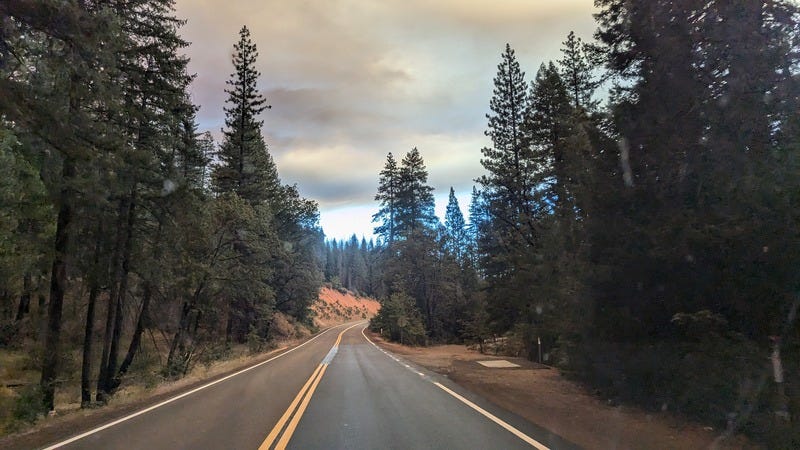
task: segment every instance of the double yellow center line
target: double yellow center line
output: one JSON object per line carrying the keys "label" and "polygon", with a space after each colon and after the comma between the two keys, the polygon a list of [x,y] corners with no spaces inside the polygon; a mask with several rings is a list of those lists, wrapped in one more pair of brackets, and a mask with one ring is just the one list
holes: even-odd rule
{"label": "double yellow center line", "polygon": [[291,416],[291,420],[286,427],[277,443],[274,447],[275,450],[281,450],[285,449],[306,409],[314,392],[337,351],[343,335],[348,330],[364,323],[360,322],[350,326],[339,333],[335,343],[327,355],[311,375],[259,448],[259,450],[269,450]]}

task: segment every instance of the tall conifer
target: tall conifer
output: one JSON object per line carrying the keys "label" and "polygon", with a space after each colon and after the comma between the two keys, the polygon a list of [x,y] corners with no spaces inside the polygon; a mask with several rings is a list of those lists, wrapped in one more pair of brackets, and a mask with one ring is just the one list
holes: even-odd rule
{"label": "tall conifer", "polygon": [[258,55],[256,45],[251,41],[249,28],[243,26],[239,34],[241,39],[235,44],[232,60],[235,70],[228,82],[226,106],[224,110],[226,115],[223,141],[219,149],[220,164],[213,171],[214,189],[219,193],[234,192],[252,205],[276,201],[282,191],[275,164],[269,154],[261,130],[264,121],[258,119],[258,115],[270,107],[261,93],[257,90],[257,83],[260,73],[255,66]]}
{"label": "tall conifer", "polygon": [[445,228],[447,249],[455,256],[459,263],[463,264],[467,255],[469,244],[467,228],[463,214],[460,208],[453,188],[451,186],[445,216]]}
{"label": "tall conifer", "polygon": [[437,222],[434,211],[434,205],[433,188],[427,184],[428,173],[421,155],[415,146],[402,160],[399,172],[400,185],[398,191],[397,200],[396,231],[397,235],[407,238],[416,231],[421,231],[435,229]]}
{"label": "tall conifer", "polygon": [[575,35],[574,31],[570,31],[567,37],[567,40],[562,43],[563,46],[561,50],[563,58],[558,61],[562,77],[568,89],[572,104],[574,108],[582,108],[588,110],[592,110],[596,105],[592,98],[596,84],[592,75],[592,67],[586,46],[579,37]]}
{"label": "tall conifer", "polygon": [[397,163],[392,154],[388,153],[384,167],[380,173],[378,191],[374,199],[379,201],[379,211],[372,216],[373,222],[381,223],[374,229],[375,233],[383,237],[387,245],[391,247],[395,239],[397,226],[397,198],[400,181],[400,175]]}

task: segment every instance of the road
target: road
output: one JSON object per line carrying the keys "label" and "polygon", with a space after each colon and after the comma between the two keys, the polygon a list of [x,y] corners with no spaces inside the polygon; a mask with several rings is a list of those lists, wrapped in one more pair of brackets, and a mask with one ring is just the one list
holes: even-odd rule
{"label": "road", "polygon": [[87,449],[257,449],[280,448],[305,449],[409,449],[423,448],[484,449],[577,448],[569,443],[465,391],[445,378],[415,366],[375,346],[363,333],[366,321],[332,328],[299,346],[257,365],[116,420],[98,428],[81,432],[70,438],[51,444],[50,448]]}

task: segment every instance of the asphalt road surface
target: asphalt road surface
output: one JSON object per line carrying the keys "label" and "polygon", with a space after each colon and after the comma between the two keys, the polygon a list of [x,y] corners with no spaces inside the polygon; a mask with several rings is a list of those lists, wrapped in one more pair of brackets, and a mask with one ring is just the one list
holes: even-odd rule
{"label": "asphalt road surface", "polygon": [[411,364],[375,346],[363,333],[366,321],[332,328],[301,345],[257,365],[91,430],[75,430],[76,435],[54,443],[49,448],[88,449],[269,449],[451,449],[572,449],[577,447],[466,391],[442,377]]}

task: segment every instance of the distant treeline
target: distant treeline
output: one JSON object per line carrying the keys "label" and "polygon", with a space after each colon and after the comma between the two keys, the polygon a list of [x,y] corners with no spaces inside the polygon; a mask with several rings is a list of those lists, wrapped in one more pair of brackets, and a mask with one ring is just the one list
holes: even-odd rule
{"label": "distant treeline", "polygon": [[53,410],[55,389],[80,371],[82,405],[105,400],[117,390],[145,344],[161,342],[159,359],[163,377],[183,376],[192,364],[226,354],[234,343],[247,343],[257,351],[270,340],[274,314],[279,311],[299,321],[309,321],[308,307],[317,296],[322,280],[323,237],[316,203],[302,198],[295,186],[282,185],[261,133],[259,116],[268,106],[257,90],[256,47],[243,27],[233,53],[233,72],[228,82],[224,134],[218,146],[208,134],[199,133],[188,88],[193,77],[187,71],[186,45],[177,32],[184,22],[174,17],[173,0],[112,1],[108,2],[26,0],[0,3],[0,176],[0,346],[28,351],[41,369],[40,389],[19,398],[37,398],[35,409]]}
{"label": "distant treeline", "polygon": [[359,241],[355,234],[350,239],[338,241],[334,239],[326,242],[325,253],[325,266],[324,271],[325,281],[331,283],[332,287],[339,289],[346,289],[358,295],[362,295],[374,298],[382,297],[380,267],[377,263],[379,255],[380,242],[377,247],[373,240],[367,241],[364,237]]}
{"label": "distant treeline", "polygon": [[[376,268],[383,307],[372,327],[408,343],[461,340],[482,344],[494,335],[532,359],[538,359],[540,340],[544,360],[587,382],[611,398],[635,401],[654,410],[672,410],[716,424],[730,432],[743,430],[776,448],[800,447],[799,427],[781,418],[800,415],[800,328],[796,319],[800,290],[800,10],[790,1],[652,1],[598,0],[596,39],[587,45],[571,32],[563,44],[561,60],[542,64],[529,82],[510,45],[503,51],[494,82],[486,133],[493,145],[482,150],[485,175],[477,179],[466,224],[453,194],[443,226],[433,214],[433,199],[420,153],[415,148],[398,164],[391,153],[380,175],[376,234],[381,237]],[[779,352],[786,382],[779,384],[772,380]]]}

